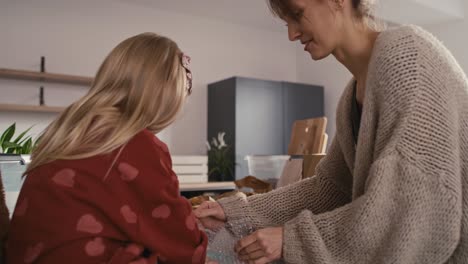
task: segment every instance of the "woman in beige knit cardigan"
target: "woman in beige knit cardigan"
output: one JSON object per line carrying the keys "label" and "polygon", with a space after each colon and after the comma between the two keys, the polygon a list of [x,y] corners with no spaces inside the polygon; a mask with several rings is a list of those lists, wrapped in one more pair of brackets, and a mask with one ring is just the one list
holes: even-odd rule
{"label": "woman in beige knit cardigan", "polygon": [[327,155],[317,168],[316,176],[266,194],[248,197],[238,196],[203,204],[195,213],[205,227],[214,228],[224,225],[239,236],[251,227],[256,231],[237,242],[236,250],[241,258],[251,263],[267,263],[281,258],[287,263],[357,263],[361,264],[402,263],[468,263],[468,79],[449,51],[430,34],[416,26],[404,26],[379,32],[370,27],[370,2],[365,0],[269,0],[272,11],[286,22],[290,41],[299,40],[314,60],[319,60],[331,54],[355,76],[347,86],[337,108],[337,132]]}

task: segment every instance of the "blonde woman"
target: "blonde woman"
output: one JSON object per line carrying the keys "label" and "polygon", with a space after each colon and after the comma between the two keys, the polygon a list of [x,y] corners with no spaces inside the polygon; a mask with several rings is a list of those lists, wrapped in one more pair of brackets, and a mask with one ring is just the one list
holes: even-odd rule
{"label": "blonde woman", "polygon": [[373,27],[372,0],[268,0],[272,11],[285,21],[290,41],[300,41],[304,46],[305,56],[318,60],[332,55],[354,76],[345,88],[337,109],[337,132],[326,156],[319,164],[314,177],[263,195],[233,197],[202,204],[195,213],[206,226],[212,228],[226,223],[239,235],[253,227],[255,233],[241,238],[236,247],[241,258],[255,264],[264,264],[281,258],[287,263],[352,264],[468,263],[468,79],[450,52],[432,35],[420,27],[409,25],[378,31]]}
{"label": "blonde woman", "polygon": [[171,159],[166,145],[153,135],[173,122],[191,91],[191,74],[189,70],[189,58],[183,54],[171,39],[151,33],[144,33],[125,40],[112,50],[99,69],[89,92],[82,98],[67,108],[44,132],[37,147],[32,154],[32,161],[27,169],[26,176],[14,213],[6,249],[7,263],[69,264],[104,263],[110,264],[205,263],[207,240],[205,234],[199,231],[189,203],[179,193],[177,178],[171,168]]}

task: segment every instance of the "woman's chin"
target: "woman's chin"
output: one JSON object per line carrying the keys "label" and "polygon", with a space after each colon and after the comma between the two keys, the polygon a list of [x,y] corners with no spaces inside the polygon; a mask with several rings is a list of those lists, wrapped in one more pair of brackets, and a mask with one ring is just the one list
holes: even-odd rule
{"label": "woman's chin", "polygon": [[330,54],[330,52],[325,51],[327,50],[322,49],[317,46],[310,46],[308,50],[307,51],[311,56],[311,58],[315,61],[321,60],[329,56]]}
{"label": "woman's chin", "polygon": [[318,61],[323,59],[329,56],[330,55],[325,53],[309,52],[311,56],[311,57],[314,61]]}

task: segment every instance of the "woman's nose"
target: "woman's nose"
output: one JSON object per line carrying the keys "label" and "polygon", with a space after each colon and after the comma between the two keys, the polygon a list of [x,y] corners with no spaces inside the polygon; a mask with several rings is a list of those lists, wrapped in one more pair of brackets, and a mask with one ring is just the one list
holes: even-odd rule
{"label": "woman's nose", "polygon": [[290,41],[295,41],[299,39],[300,39],[301,33],[298,29],[297,26],[292,25],[288,24],[288,36]]}

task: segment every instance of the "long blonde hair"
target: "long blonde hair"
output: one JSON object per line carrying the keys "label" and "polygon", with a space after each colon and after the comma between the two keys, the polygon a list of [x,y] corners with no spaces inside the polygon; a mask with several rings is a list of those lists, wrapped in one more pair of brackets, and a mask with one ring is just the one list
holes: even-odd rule
{"label": "long blonde hair", "polygon": [[80,159],[112,152],[127,142],[136,134],[146,128],[156,134],[172,123],[181,109],[187,95],[186,86],[186,71],[182,64],[182,53],[175,42],[165,37],[152,33],[144,33],[126,39],[114,48],[106,58],[100,67],[95,77],[91,88],[86,95],[71,105],[54,121],[45,130],[40,137],[38,146],[33,150],[30,163],[24,175],[37,167],[55,160],[62,159],[67,160]]}

